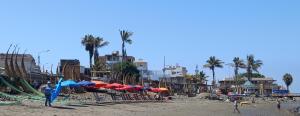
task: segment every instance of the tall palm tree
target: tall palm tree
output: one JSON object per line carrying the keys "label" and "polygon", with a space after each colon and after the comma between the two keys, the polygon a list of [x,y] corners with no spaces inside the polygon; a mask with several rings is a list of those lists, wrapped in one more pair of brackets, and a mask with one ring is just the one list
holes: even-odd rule
{"label": "tall palm tree", "polygon": [[95,64],[97,60],[99,55],[98,49],[106,46],[110,43],[106,41],[103,41],[105,40],[101,37],[96,37],[94,41],[95,41],[94,44],[95,48],[94,49],[94,62]]}
{"label": "tall palm tree", "polygon": [[215,88],[216,85],[214,84],[216,83],[215,80],[215,68],[223,68],[223,65],[221,65],[225,62],[223,62],[215,57],[216,56],[213,56],[209,57],[209,58],[206,62],[208,63],[203,66],[206,68],[210,68],[208,69],[212,70],[213,76],[213,80],[212,84]]}
{"label": "tall palm tree", "polygon": [[81,43],[84,47],[85,45],[85,50],[89,52],[90,67],[91,69],[92,67],[92,58],[94,54],[94,36],[92,35],[85,35],[82,39]]}
{"label": "tall palm tree", "polygon": [[97,49],[105,46],[108,45],[108,42],[104,41],[103,38],[99,37],[95,37],[92,35],[88,35],[90,34],[86,35],[82,38],[81,44],[84,46],[85,46],[85,50],[89,52],[90,67],[92,70],[92,59],[95,53],[96,53],[97,55],[98,51]]}
{"label": "tall palm tree", "polygon": [[122,62],[124,60],[125,56],[127,56],[126,50],[125,47],[125,43],[132,44],[132,40],[130,38],[133,34],[134,33],[129,31],[123,30],[119,30],[121,36],[122,44]]}
{"label": "tall palm tree", "polygon": [[243,60],[238,57],[234,57],[233,62],[234,63],[228,64],[233,67],[234,67],[234,72],[235,76],[234,81],[235,79],[235,88],[237,92],[237,82],[238,78],[237,80],[239,72],[239,68],[246,68],[246,66]]}
{"label": "tall palm tree", "polygon": [[247,72],[247,77],[249,81],[252,77],[252,72],[254,71],[258,73],[259,73],[258,69],[263,65],[263,62],[260,60],[255,60],[254,55],[248,55],[247,58],[247,62],[246,66]]}
{"label": "tall palm tree", "polygon": [[287,73],[283,76],[283,81],[284,81],[286,85],[288,90],[289,90],[289,86],[292,84],[293,80],[293,78],[291,74]]}

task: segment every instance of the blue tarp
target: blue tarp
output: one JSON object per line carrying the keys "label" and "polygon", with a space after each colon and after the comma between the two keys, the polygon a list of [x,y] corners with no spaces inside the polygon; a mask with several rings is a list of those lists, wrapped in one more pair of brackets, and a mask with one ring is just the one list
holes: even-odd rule
{"label": "blue tarp", "polygon": [[272,93],[275,94],[288,94],[290,92],[287,90],[272,90]]}
{"label": "blue tarp", "polygon": [[62,87],[76,87],[81,86],[74,81],[72,80],[65,80],[67,81],[63,81],[61,84]]}
{"label": "blue tarp", "polygon": [[91,83],[93,82],[83,80],[83,81],[78,82],[77,84],[81,86],[94,86],[95,84],[96,83]]}

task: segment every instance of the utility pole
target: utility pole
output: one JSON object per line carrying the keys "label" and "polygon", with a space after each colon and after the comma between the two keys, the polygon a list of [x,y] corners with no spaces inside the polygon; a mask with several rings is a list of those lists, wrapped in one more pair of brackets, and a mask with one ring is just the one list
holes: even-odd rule
{"label": "utility pole", "polygon": [[38,66],[41,67],[40,64],[40,54],[42,53],[46,53],[50,51],[51,50],[46,50],[38,52]]}

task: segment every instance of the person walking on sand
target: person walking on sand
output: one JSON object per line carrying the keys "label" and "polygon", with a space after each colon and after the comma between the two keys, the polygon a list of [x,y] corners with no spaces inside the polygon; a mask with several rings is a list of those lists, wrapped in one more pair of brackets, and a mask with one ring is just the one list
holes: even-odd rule
{"label": "person walking on sand", "polygon": [[239,114],[240,112],[238,108],[238,104],[236,98],[234,101],[234,111],[233,111],[235,114],[236,110]]}
{"label": "person walking on sand", "polygon": [[281,100],[277,99],[277,109],[280,109],[281,105],[280,101]]}
{"label": "person walking on sand", "polygon": [[51,99],[52,91],[51,82],[49,81],[48,80],[47,85],[44,90],[45,98],[46,98],[45,102],[45,106],[49,105],[50,108],[51,106]]}

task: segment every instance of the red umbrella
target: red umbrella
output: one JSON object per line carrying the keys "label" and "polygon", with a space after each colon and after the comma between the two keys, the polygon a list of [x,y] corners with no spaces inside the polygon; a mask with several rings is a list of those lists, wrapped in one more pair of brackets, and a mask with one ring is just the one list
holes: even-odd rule
{"label": "red umbrella", "polygon": [[153,92],[157,93],[161,91],[160,90],[159,88],[151,88],[150,91]]}
{"label": "red umbrella", "polygon": [[124,86],[123,88],[115,88],[115,90],[120,91],[125,90]]}
{"label": "red umbrella", "polygon": [[107,88],[112,89],[116,88],[120,88],[124,86],[123,85],[118,83],[111,83],[113,84],[108,84],[104,87]]}
{"label": "red umbrella", "polygon": [[101,81],[92,81],[90,82],[95,83],[95,87],[97,88],[101,88],[106,86],[108,84]]}

